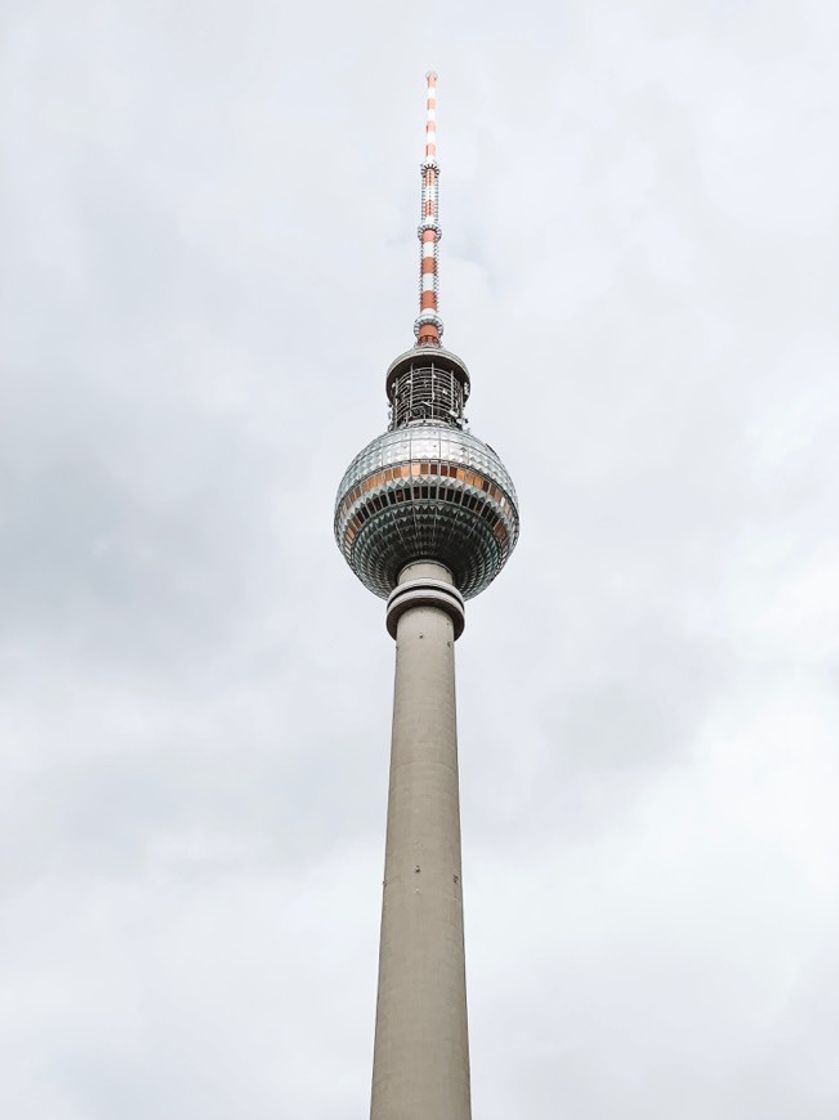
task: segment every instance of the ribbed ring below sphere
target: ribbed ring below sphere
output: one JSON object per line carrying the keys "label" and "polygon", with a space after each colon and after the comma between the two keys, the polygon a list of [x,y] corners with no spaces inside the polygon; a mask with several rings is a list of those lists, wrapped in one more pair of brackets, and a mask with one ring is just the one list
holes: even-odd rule
{"label": "ribbed ring below sphere", "polygon": [[436,560],[449,567],[464,598],[472,597],[487,587],[504,565],[516,544],[519,528],[517,501],[511,478],[496,453],[484,442],[454,426],[422,423],[398,428],[380,435],[355,457],[343,478],[337,494],[334,525],[337,543],[354,572],[369,589],[385,599],[396,585],[398,573],[407,563],[420,559]]}

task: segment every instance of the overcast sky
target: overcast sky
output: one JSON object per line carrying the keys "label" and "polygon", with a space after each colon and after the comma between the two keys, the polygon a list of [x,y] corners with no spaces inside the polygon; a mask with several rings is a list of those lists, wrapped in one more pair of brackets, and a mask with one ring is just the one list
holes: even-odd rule
{"label": "overcast sky", "polygon": [[357,583],[332,542],[332,499],[348,459],[385,426],[384,369],[413,339],[425,69],[440,71],[441,297],[447,344],[471,366],[471,429],[499,450],[520,490],[523,536],[494,587],[470,604],[458,665],[467,951],[474,1115],[481,1120],[834,1120],[839,1112],[839,437],[837,11],[833,2],[346,4],[6,0],[0,49],[2,378],[0,425],[0,872],[0,1114],[16,1120],[348,1120],[368,1114],[393,664],[382,604]]}

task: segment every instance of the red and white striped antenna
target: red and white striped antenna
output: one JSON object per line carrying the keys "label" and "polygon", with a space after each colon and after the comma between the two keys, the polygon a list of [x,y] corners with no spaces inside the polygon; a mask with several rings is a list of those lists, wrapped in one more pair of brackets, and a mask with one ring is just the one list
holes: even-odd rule
{"label": "red and white striped antenna", "polygon": [[437,73],[430,70],[426,75],[427,86],[425,140],[425,155],[421,164],[422,190],[421,220],[418,231],[421,247],[420,280],[420,312],[415,322],[414,329],[418,346],[440,346],[443,332],[443,322],[438,312],[438,245],[441,235],[438,210],[438,195],[439,167],[436,157],[437,150],[436,137]]}

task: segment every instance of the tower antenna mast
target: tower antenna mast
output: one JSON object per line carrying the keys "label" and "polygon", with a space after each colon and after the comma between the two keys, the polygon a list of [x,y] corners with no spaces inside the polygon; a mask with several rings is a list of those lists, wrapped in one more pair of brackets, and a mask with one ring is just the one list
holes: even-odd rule
{"label": "tower antenna mast", "polygon": [[438,312],[438,244],[441,237],[441,230],[438,219],[439,165],[437,160],[436,125],[437,97],[437,73],[431,69],[426,75],[426,113],[424,158],[420,166],[422,181],[421,206],[421,218],[418,231],[421,247],[420,274],[420,312],[415,322],[414,328],[418,346],[440,347],[443,330],[443,322]]}

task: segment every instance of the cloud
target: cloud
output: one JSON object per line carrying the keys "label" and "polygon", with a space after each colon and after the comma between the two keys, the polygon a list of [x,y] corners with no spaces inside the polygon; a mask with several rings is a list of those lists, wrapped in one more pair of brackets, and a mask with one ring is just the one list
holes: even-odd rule
{"label": "cloud", "polygon": [[470,422],[505,458],[521,494],[523,538],[497,585],[472,604],[457,659],[474,1110],[490,1120],[511,1116],[834,1117],[838,887],[835,869],[836,614],[836,206],[834,12],[825,5],[547,6],[430,9],[248,6],[14,4],[4,16],[1,127],[9,172],[1,185],[3,406],[0,416],[0,703],[3,926],[0,1105],[21,1120],[125,1116],[341,1118],[368,1106],[393,663],[380,608],[344,566],[332,542],[331,503],[346,462],[385,424],[384,369],[412,339],[423,72],[432,64],[441,72],[442,303],[447,343],[467,360],[473,379]]}

